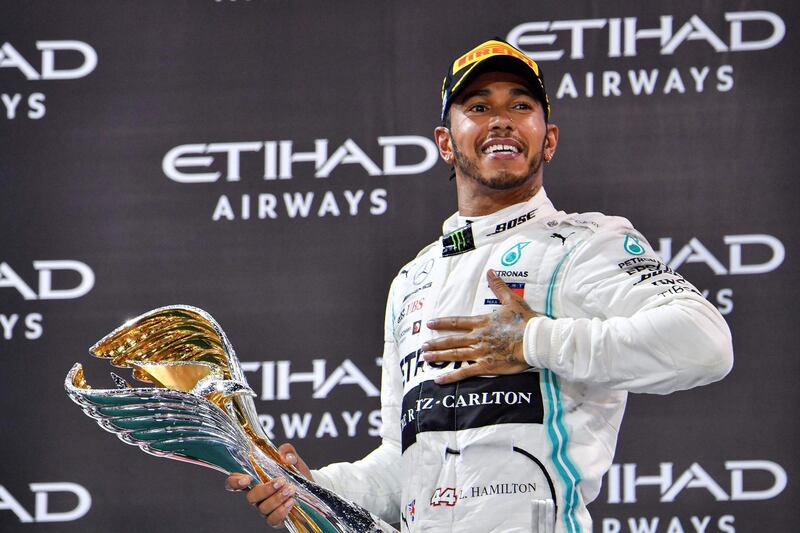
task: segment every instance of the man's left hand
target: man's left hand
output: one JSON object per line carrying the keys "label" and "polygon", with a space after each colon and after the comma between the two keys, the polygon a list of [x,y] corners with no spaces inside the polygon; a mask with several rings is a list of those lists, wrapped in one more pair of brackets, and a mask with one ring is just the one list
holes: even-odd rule
{"label": "man's left hand", "polygon": [[503,280],[497,276],[493,270],[488,270],[487,279],[490,287],[501,303],[501,307],[493,313],[469,317],[447,317],[434,319],[427,322],[428,329],[440,331],[458,331],[458,333],[428,341],[422,347],[424,361],[432,362],[468,361],[472,364],[436,378],[436,384],[446,384],[456,382],[472,376],[519,373],[531,367],[525,361],[523,353],[523,338],[526,325],[529,320],[537,315],[520,296],[513,292]]}

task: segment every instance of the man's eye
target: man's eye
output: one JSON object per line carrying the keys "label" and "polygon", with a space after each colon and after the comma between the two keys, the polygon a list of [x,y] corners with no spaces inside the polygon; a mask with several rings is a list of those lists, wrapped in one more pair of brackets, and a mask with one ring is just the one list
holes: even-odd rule
{"label": "man's eye", "polygon": [[485,112],[488,108],[486,105],[482,104],[474,104],[474,105],[470,107],[470,111],[479,112]]}
{"label": "man's eye", "polygon": [[529,103],[525,102],[519,102],[514,105],[515,110],[516,109],[532,109],[532,107]]}

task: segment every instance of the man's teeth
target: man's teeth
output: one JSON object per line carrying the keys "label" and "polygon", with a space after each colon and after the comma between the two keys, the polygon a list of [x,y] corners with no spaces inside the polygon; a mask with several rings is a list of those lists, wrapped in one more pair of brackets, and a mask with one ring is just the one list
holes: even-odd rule
{"label": "man's teeth", "polygon": [[517,147],[510,145],[498,144],[494,144],[496,145],[491,145],[483,151],[488,154],[498,152],[504,152],[519,153],[519,149]]}

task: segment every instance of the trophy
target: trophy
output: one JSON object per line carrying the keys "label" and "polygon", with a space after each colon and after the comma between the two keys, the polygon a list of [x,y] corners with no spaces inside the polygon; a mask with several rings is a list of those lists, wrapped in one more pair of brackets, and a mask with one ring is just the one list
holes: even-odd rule
{"label": "trophy", "polygon": [[76,362],[66,377],[65,388],[69,397],[103,428],[115,434],[123,441],[153,455],[193,463],[227,473],[242,472],[263,483],[282,475],[296,486],[295,504],[284,525],[293,533],[388,533],[397,531],[364,509],[305,478],[296,467],[284,464],[276,447],[261,428],[252,398],[255,394],[248,385],[233,348],[219,324],[205,310],[185,305],[175,305],[152,310],[129,321],[107,335],[90,348],[90,353],[120,368],[133,368],[133,378],[152,386],[135,387],[112,371],[116,389],[93,389],[86,383],[82,366]]}

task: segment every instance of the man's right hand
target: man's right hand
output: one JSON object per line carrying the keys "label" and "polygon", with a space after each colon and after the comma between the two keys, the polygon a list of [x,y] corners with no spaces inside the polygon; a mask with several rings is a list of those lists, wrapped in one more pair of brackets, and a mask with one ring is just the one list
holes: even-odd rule
{"label": "man's right hand", "polygon": [[[281,528],[296,502],[294,498],[296,488],[285,477],[281,476],[273,479],[268,482],[256,485],[247,492],[246,498],[249,503],[257,508],[271,526],[275,528]],[[306,479],[312,479],[309,468],[299,456],[293,446],[287,443],[280,446],[278,450],[284,463],[296,466]],[[231,490],[246,490],[251,484],[253,480],[248,474],[234,473],[227,478],[226,489]]]}

